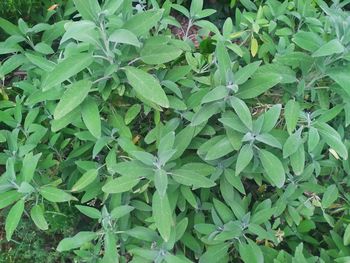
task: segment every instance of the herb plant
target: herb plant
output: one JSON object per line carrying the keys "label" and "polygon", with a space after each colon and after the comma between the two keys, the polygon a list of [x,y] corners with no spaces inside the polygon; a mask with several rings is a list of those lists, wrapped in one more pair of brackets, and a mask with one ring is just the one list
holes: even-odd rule
{"label": "herb plant", "polygon": [[[158,1],[74,0],[67,3],[65,16],[61,21],[30,26],[21,18],[16,25],[0,18],[0,28],[10,36],[0,46],[0,53],[3,59],[0,67],[1,93],[3,99],[0,103],[0,209],[6,210],[5,231],[9,243],[22,217],[30,218],[40,231],[49,231],[48,213],[59,210],[67,203],[90,222],[58,242],[57,252],[71,251],[70,257],[78,262],[198,262],[202,263],[229,262],[261,263],[266,262],[350,262],[349,194],[350,100],[350,19],[345,7],[349,1],[338,1],[328,4],[320,0],[267,1],[232,1],[230,6],[233,17],[227,17],[221,27],[208,19],[215,13],[215,9],[203,8],[203,0],[192,0],[188,8],[179,1]],[[172,27],[183,27],[174,17],[174,12],[186,18],[187,23],[181,38],[176,38],[171,31]],[[198,47],[189,33],[192,27],[198,28],[196,36]]]}

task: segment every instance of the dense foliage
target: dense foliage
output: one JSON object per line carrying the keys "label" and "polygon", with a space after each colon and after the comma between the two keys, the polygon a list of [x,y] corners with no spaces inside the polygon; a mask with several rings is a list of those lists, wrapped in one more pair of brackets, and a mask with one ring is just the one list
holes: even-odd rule
{"label": "dense foliage", "polygon": [[[18,230],[25,233],[29,218],[39,230],[50,234],[53,228],[62,230],[57,252],[76,262],[166,262],[170,263],[193,262],[209,263],[222,262],[262,263],[345,262],[350,262],[349,186],[350,164],[348,157],[350,145],[350,17],[345,8],[348,1],[336,1],[330,5],[320,0],[267,1],[232,1],[219,16],[214,9],[204,8],[202,0],[188,2],[112,0],[74,0],[53,9],[45,22],[31,26],[20,18],[17,26],[0,17],[0,27],[9,37],[0,44],[0,94],[0,207],[7,239],[11,243]],[[63,13],[57,22],[50,20],[51,15]],[[225,14],[233,14],[222,21],[211,17],[221,18]],[[174,36],[174,28],[180,29],[182,33]],[[73,209],[77,220],[70,219]]]}

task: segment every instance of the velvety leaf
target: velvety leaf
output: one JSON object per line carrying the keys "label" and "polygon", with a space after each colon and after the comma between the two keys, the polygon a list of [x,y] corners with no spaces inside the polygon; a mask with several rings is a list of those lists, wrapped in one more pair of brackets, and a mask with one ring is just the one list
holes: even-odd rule
{"label": "velvety leaf", "polygon": [[[48,90],[60,84],[71,77],[75,75],[81,71],[86,68],[92,63],[93,59],[91,54],[87,53],[83,53],[79,54],[73,55],[63,60],[57,64],[53,70],[47,73],[47,77],[43,79],[41,86],[44,91]],[[88,80],[84,80],[80,82],[85,83],[85,84],[89,82]]]}
{"label": "velvety leaf", "polygon": [[98,106],[94,99],[87,97],[87,98],[82,104],[81,113],[82,111],[82,118],[85,124],[90,132],[94,137],[99,138],[101,137],[101,124],[100,115],[99,111]]}
{"label": "velvety leaf", "polygon": [[6,218],[5,224],[6,238],[9,242],[10,241],[13,234],[18,225],[23,213],[24,209],[24,201],[25,200],[21,199],[11,208]]}
{"label": "velvety leaf", "polygon": [[122,176],[117,178],[116,178],[108,182],[102,187],[102,191],[103,191],[107,193],[120,193],[125,192],[130,190],[136,185],[137,185],[140,179],[138,178],[127,176]]}
{"label": "velvety leaf", "polygon": [[251,130],[252,128],[252,119],[250,111],[248,107],[243,100],[238,99],[240,98],[235,97],[231,97],[230,99],[230,103],[233,108],[240,119],[246,126],[247,128]]}
{"label": "velvety leaf", "polygon": [[168,241],[170,237],[173,219],[172,218],[172,213],[167,195],[165,195],[162,197],[157,193],[159,192],[155,192],[153,195],[152,204],[152,214],[157,228],[161,236],[166,242]]}
{"label": "velvety leaf", "polygon": [[79,179],[73,186],[71,191],[74,192],[79,191],[85,188],[93,182],[94,182],[97,177],[98,173],[98,170],[96,169],[91,169],[84,173]]}
{"label": "velvety leaf", "polygon": [[235,171],[237,177],[246,167],[249,164],[253,157],[253,150],[251,145],[247,144],[245,144],[241,149],[239,152],[236,164],[236,169]]}
{"label": "velvety leaf", "polygon": [[113,219],[118,219],[128,214],[135,209],[134,208],[134,207],[126,205],[122,206],[120,206],[113,209],[110,214]]}
{"label": "velvety leaf", "polygon": [[297,151],[299,147],[303,142],[301,136],[301,129],[300,129],[294,133],[288,137],[288,138],[283,146],[283,158],[287,158],[288,157]]}
{"label": "velvety leaf", "polygon": [[209,246],[205,253],[200,257],[199,262],[202,263],[208,263],[206,262],[217,263],[222,262],[222,260],[226,257],[228,249],[229,249],[229,244],[227,243],[222,243],[224,244],[212,245],[214,246]]}
{"label": "velvety leaf", "polygon": [[143,35],[149,32],[149,30],[153,27],[157,25],[163,14],[163,10],[147,10],[149,11],[142,12],[136,15],[135,15],[124,24],[123,28],[128,30],[132,32],[137,36]]}
{"label": "velvety leaf", "polygon": [[156,189],[161,197],[163,197],[165,196],[168,184],[168,177],[166,171],[165,171],[161,169],[157,169],[155,172],[154,178],[154,182]]}
{"label": "velvety leaf", "polygon": [[280,188],[284,185],[285,179],[285,171],[281,162],[276,156],[268,151],[261,149],[259,151],[259,158],[267,176],[269,180],[270,181],[279,188]]}
{"label": "velvety leaf", "polygon": [[323,42],[322,38],[315,33],[314,32],[298,31],[294,36],[293,41],[300,47],[305,50],[313,52],[317,50],[323,43]]}
{"label": "velvety leaf", "polygon": [[78,205],[74,206],[82,213],[87,216],[93,219],[97,219],[101,218],[102,215],[100,211],[93,207]]}
{"label": "velvety leaf", "polygon": [[260,95],[279,83],[280,82],[282,78],[279,76],[275,74],[271,75],[259,75],[258,77],[254,77],[254,76],[249,80],[240,86],[236,96],[242,99],[247,99],[254,98]]}
{"label": "velvety leaf", "polygon": [[82,18],[86,20],[90,20],[97,21],[99,12],[101,12],[101,9],[97,0],[73,0],[76,7],[79,13],[82,17]]}
{"label": "velvety leaf", "polygon": [[342,141],[340,136],[339,133],[326,123],[318,123],[313,127],[317,128],[318,131],[321,136],[331,148],[333,148],[343,159],[347,159],[348,157],[348,151],[346,147]]}
{"label": "velvety leaf", "polygon": [[23,165],[21,171],[24,177],[24,179],[26,182],[30,182],[33,178],[36,167],[40,157],[41,157],[41,153],[35,155],[34,156],[32,152],[26,155],[25,156],[23,160]]}
{"label": "velvety leaf", "polygon": [[117,43],[120,43],[132,45],[138,47],[142,46],[135,34],[128,30],[124,29],[116,29],[109,37],[109,41]]}
{"label": "velvety leaf", "polygon": [[288,133],[291,134],[294,130],[296,127],[299,117],[300,108],[299,103],[294,100],[289,100],[291,101],[288,101],[285,107],[285,113],[284,111],[287,127]]}
{"label": "velvety leaf", "polygon": [[34,205],[36,206],[33,206],[30,212],[30,214],[31,218],[37,227],[42,230],[47,230],[48,228],[48,224],[44,216],[44,212],[43,208],[39,205]]}
{"label": "velvety leaf", "polygon": [[328,56],[344,52],[344,47],[337,38],[332,40],[323,45],[312,54],[313,57],[317,57]]}
{"label": "velvety leaf", "polygon": [[323,208],[328,208],[338,199],[339,195],[338,189],[336,185],[333,184],[328,187],[323,195],[322,201],[321,203]]}
{"label": "velvety leaf", "polygon": [[126,67],[125,71],[127,76],[128,80],[137,93],[148,100],[165,108],[169,107],[169,102],[164,91],[161,87],[158,81],[153,76],[146,72],[142,70],[132,67]]}
{"label": "velvety leaf", "polygon": [[250,240],[248,240],[248,244],[240,243],[239,246],[239,252],[244,262],[245,263],[263,263],[264,261],[264,257],[261,251],[261,250],[257,244]]}
{"label": "velvety leaf", "polygon": [[10,205],[15,202],[19,199],[21,198],[22,194],[14,190],[11,190],[6,192],[0,193],[0,209],[4,208]]}
{"label": "velvety leaf", "polygon": [[196,188],[208,188],[214,186],[215,184],[213,181],[204,176],[200,173],[198,171],[184,168],[180,168],[171,172],[171,176],[172,176],[174,180],[181,184],[189,186],[192,186]]}
{"label": "velvety leaf", "polygon": [[61,252],[66,251],[67,251],[78,248],[84,244],[95,239],[97,237],[97,233],[93,232],[83,231],[81,231],[74,236],[69,238],[65,238],[59,242],[58,246],[57,247],[57,251]]}
{"label": "velvety leaf", "polygon": [[39,193],[47,200],[51,202],[66,202],[74,200],[78,200],[73,196],[60,189],[50,186],[44,186],[39,189]]}
{"label": "velvety leaf", "polygon": [[60,119],[72,111],[82,103],[88,94],[92,85],[90,81],[86,80],[82,80],[77,82],[76,82],[68,86],[62,97],[56,107],[54,113],[54,118],[56,119]]}
{"label": "velvety leaf", "polygon": [[182,50],[170,45],[145,45],[140,54],[141,56],[141,60],[147,64],[154,64],[154,65],[166,63],[176,59],[177,58],[182,54]]}
{"label": "velvety leaf", "polygon": [[346,247],[347,246],[350,244],[350,226],[349,223],[345,229],[345,231],[343,237],[343,243]]}

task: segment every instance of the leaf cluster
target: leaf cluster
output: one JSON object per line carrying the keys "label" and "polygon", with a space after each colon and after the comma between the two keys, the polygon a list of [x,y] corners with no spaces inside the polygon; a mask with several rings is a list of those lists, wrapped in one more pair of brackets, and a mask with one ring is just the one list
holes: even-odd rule
{"label": "leaf cluster", "polygon": [[[73,0],[66,19],[53,23],[40,23],[30,27],[22,18],[16,25],[0,18],[0,26],[9,36],[0,46],[0,53],[4,58],[0,66],[1,91],[0,114],[0,164],[3,170],[0,179],[0,209],[8,209],[5,223],[6,239],[10,241],[21,219],[28,216],[40,231],[48,231],[47,214],[68,203],[95,224],[91,229],[77,229],[76,234],[65,238],[57,245],[57,252],[72,251],[80,262],[198,262],[202,263],[231,262],[259,263],[264,262],[348,262],[350,258],[349,195],[350,102],[349,75],[350,25],[349,14],[344,7],[348,1],[335,1],[331,4],[310,0],[286,1],[268,0],[262,3],[246,0],[230,4],[235,17],[227,17],[220,28],[208,19],[216,10],[204,8],[202,0],[192,0],[189,9],[179,3],[150,1],[121,1]],[[183,27],[173,16],[174,11],[188,20],[181,40],[172,35],[171,27]],[[198,49],[189,33],[193,26],[199,28],[196,37],[200,44]]]}

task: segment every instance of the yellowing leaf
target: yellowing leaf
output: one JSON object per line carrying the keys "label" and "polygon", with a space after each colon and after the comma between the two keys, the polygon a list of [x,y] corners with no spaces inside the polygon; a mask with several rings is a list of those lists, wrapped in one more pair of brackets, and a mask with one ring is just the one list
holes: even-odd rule
{"label": "yellowing leaf", "polygon": [[257,53],[258,51],[258,43],[256,39],[254,38],[252,38],[251,41],[251,54],[254,58]]}

